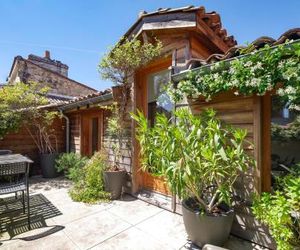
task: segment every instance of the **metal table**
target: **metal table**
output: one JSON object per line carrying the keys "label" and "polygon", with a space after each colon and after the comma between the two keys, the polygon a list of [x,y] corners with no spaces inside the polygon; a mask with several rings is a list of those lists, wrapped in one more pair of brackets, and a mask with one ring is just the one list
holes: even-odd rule
{"label": "metal table", "polygon": [[[28,181],[29,175],[29,165],[34,162],[27,157],[20,154],[5,154],[0,156],[0,177],[4,177],[0,180],[0,195],[3,194],[15,193],[17,197],[17,192],[22,192],[23,207],[23,211],[25,214],[25,191],[27,194],[27,203],[28,225],[30,231],[30,216],[29,193],[29,185]],[[2,179],[4,178],[9,178],[9,181]]]}
{"label": "metal table", "polygon": [[0,155],[0,166],[2,165],[18,163],[33,163],[33,161],[27,157],[20,154],[3,154],[5,155]]}

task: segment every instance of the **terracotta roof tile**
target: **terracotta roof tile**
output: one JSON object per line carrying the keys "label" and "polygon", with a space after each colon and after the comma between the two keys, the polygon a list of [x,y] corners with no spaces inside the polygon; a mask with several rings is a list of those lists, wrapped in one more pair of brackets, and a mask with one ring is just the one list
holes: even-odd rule
{"label": "terracotta roof tile", "polygon": [[237,43],[233,36],[228,36],[226,29],[222,28],[222,26],[221,19],[219,14],[213,11],[214,12],[206,12],[205,7],[201,6],[197,7],[191,5],[187,6],[178,8],[160,8],[153,12],[148,12],[144,11],[144,10],[139,13],[139,18],[130,28],[124,36],[128,36],[133,29],[134,31],[134,27],[138,25],[138,24],[144,17],[157,15],[161,15],[169,13],[173,13],[188,12],[198,11],[199,12],[199,16],[213,31],[216,35],[220,38],[230,47],[231,47],[237,44]]}
{"label": "terracotta roof tile", "polygon": [[113,92],[112,91],[109,87],[108,89],[102,90],[104,91],[100,91],[93,93],[89,94],[85,96],[78,97],[74,99],[67,102],[67,104],[75,103],[78,102],[90,99],[91,98],[102,96]]}
{"label": "terracotta roof tile", "polygon": [[[265,36],[263,36],[255,40],[251,43],[257,49],[261,48],[267,45],[273,46],[285,43],[288,40],[296,40],[300,39],[300,28],[295,28],[287,31],[280,36],[277,40],[273,38]],[[246,48],[246,46],[238,45],[235,46],[230,48],[226,53],[222,54],[213,54],[206,59],[207,60],[202,60],[194,59],[190,60],[189,64],[194,64],[198,67],[200,62],[200,66],[205,65],[232,58],[236,57],[240,55],[240,51],[242,48]],[[196,64],[194,63],[197,62]]]}

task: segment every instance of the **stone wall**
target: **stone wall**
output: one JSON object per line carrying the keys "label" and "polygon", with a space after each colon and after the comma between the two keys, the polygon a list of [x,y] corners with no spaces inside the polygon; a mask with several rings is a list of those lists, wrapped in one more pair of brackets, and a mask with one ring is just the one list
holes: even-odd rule
{"label": "stone wall", "polygon": [[9,83],[22,82],[28,83],[29,82],[36,82],[44,84],[50,88],[52,93],[71,96],[84,96],[95,92],[96,90],[93,89],[80,83],[70,79],[63,75],[48,69],[45,69],[38,65],[30,61],[26,60],[22,58],[17,60],[19,61],[16,63],[14,71],[17,71],[13,74],[13,79],[9,79]]}
{"label": "stone wall", "polygon": [[39,65],[40,66],[44,68],[48,69],[65,76],[68,77],[68,66],[65,64],[61,63],[61,62],[56,60],[50,59],[50,52],[46,51],[45,57],[42,57],[34,55],[29,55],[27,60]]}

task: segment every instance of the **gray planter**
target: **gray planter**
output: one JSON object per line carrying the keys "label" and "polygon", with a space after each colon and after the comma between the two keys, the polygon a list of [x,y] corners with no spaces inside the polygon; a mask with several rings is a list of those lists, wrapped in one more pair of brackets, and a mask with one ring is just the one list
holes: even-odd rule
{"label": "gray planter", "polygon": [[58,176],[58,173],[55,167],[55,161],[58,157],[59,155],[58,153],[55,153],[51,154],[40,154],[40,163],[42,172],[42,176],[45,178],[53,178]]}
{"label": "gray planter", "polygon": [[105,171],[104,173],[104,177],[105,191],[111,193],[111,199],[119,199],[121,195],[122,191],[122,188],[124,184],[126,173],[126,171]]}
{"label": "gray planter", "polygon": [[183,219],[186,231],[190,240],[195,244],[202,247],[206,244],[210,244],[218,246],[223,246],[227,240],[229,236],[234,216],[234,212],[231,210],[225,214],[219,216],[215,216],[204,214],[203,215],[198,212],[193,211],[188,205],[187,200],[183,200],[182,205]]}

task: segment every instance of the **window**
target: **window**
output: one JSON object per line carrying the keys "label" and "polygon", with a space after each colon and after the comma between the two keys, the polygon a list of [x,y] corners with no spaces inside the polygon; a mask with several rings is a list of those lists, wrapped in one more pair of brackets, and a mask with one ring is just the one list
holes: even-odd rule
{"label": "window", "polygon": [[271,142],[272,176],[272,186],[276,182],[276,177],[283,176],[294,170],[294,168],[298,168],[296,165],[300,163],[300,112],[298,111],[288,109],[288,105],[281,97],[277,96],[273,96],[272,99],[271,127]]}
{"label": "window", "polygon": [[99,150],[98,145],[99,138],[98,134],[99,136],[98,121],[98,117],[94,117],[96,118],[92,118],[92,131],[91,135],[92,135],[91,139],[92,139],[91,143],[92,145],[91,144],[92,154],[94,153],[94,152]]}
{"label": "window", "polygon": [[151,126],[153,126],[155,122],[155,117],[157,113],[163,113],[167,115],[167,117],[171,117],[171,112],[173,108],[173,105],[165,89],[170,80],[170,70],[165,70],[149,75],[147,80],[148,96],[148,119],[150,123]]}

